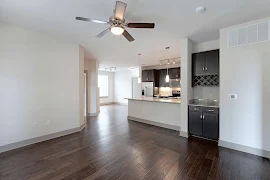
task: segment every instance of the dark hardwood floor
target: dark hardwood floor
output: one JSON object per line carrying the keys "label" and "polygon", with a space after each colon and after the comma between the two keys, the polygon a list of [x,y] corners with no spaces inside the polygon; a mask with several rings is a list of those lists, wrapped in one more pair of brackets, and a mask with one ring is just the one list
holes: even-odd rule
{"label": "dark hardwood floor", "polygon": [[86,128],[82,132],[51,140],[15,150],[0,154],[0,179],[3,180],[51,180],[63,179],[67,180],[116,179],[122,180],[135,179],[151,179],[155,180],[164,179],[168,180],[173,179],[206,179],[210,180],[227,179],[244,180],[270,179],[270,161],[267,159],[240,152],[218,147],[215,143],[193,138],[186,139],[178,136],[179,132],[131,121],[127,121],[127,107],[119,105],[101,106],[101,114],[97,117],[88,119]]}

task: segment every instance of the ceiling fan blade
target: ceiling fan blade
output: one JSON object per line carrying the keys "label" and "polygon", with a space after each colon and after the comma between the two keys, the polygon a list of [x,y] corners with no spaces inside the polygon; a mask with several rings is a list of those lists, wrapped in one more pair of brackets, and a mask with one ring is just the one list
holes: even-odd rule
{"label": "ceiling fan blade", "polygon": [[101,38],[102,37],[109,32],[110,32],[110,28],[107,29],[95,36],[97,38]]}
{"label": "ceiling fan blade", "polygon": [[121,34],[130,42],[131,42],[135,40],[125,29],[124,32]]}
{"label": "ceiling fan blade", "polygon": [[129,23],[128,22],[127,27],[132,28],[154,28],[155,26],[155,24],[153,23]]}
{"label": "ceiling fan blade", "polygon": [[120,20],[122,21],[124,17],[125,12],[127,4],[120,1],[116,1],[115,12],[114,17],[116,18],[114,19]]}
{"label": "ceiling fan blade", "polygon": [[74,19],[78,20],[92,22],[96,23],[107,24],[108,22],[94,19],[87,18],[81,17],[77,17]]}

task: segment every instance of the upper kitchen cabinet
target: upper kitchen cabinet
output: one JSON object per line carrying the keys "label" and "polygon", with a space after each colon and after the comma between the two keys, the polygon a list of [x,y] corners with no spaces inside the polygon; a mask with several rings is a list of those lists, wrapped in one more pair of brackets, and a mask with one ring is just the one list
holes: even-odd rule
{"label": "upper kitchen cabinet", "polygon": [[155,79],[154,78],[155,72],[154,71],[156,70],[143,70],[142,73],[142,82],[154,82]]}
{"label": "upper kitchen cabinet", "polygon": [[220,74],[219,73],[219,50],[215,50],[211,51],[203,52],[193,54],[192,56],[192,60],[193,76],[208,75]]}
{"label": "upper kitchen cabinet", "polygon": [[180,68],[170,68],[169,71],[169,75],[170,79],[179,79],[181,77],[180,74]]}
{"label": "upper kitchen cabinet", "polygon": [[205,53],[203,52],[199,53],[196,53],[192,55],[192,65],[193,75],[201,75],[205,73]]}
{"label": "upper kitchen cabinet", "polygon": [[205,60],[206,58],[205,68],[206,74],[219,74],[219,50],[213,50],[215,51],[211,51],[205,52]]}
{"label": "upper kitchen cabinet", "polygon": [[165,80],[167,73],[167,69],[162,69],[160,70],[159,71],[159,87],[169,87],[169,83],[165,81]]}
{"label": "upper kitchen cabinet", "polygon": [[155,70],[143,70],[142,73],[142,82],[153,82],[155,87],[158,87],[159,85],[159,71]]}

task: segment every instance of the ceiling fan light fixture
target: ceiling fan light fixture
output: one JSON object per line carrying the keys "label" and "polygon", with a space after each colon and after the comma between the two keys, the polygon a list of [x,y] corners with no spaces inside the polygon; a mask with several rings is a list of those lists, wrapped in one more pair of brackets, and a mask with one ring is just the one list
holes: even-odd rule
{"label": "ceiling fan light fixture", "polygon": [[111,32],[115,35],[121,35],[124,31],[124,29],[120,26],[115,26],[111,27]]}

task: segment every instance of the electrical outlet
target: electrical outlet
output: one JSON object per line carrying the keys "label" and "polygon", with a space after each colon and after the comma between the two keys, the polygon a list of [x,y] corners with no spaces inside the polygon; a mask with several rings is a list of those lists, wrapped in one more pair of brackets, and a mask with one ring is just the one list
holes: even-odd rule
{"label": "electrical outlet", "polygon": [[38,126],[38,122],[35,122],[33,126],[36,127]]}
{"label": "electrical outlet", "polygon": [[51,121],[50,120],[46,120],[46,124],[47,126],[50,125]]}
{"label": "electrical outlet", "polygon": [[237,99],[237,94],[230,94],[228,95],[229,99]]}

